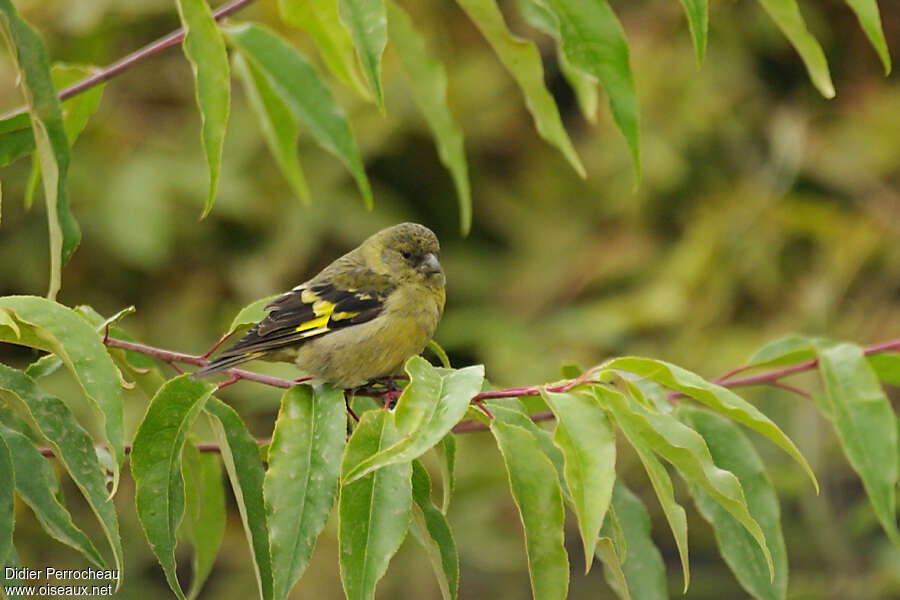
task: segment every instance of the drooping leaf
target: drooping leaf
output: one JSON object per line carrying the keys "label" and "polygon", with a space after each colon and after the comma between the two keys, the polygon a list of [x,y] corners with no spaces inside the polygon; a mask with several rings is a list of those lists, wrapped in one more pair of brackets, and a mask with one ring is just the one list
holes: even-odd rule
{"label": "drooping leaf", "polygon": [[900,543],[896,519],[895,497],[898,478],[898,440],[896,417],[889,401],[879,383],[877,376],[865,359],[862,349],[852,344],[843,343],[834,345],[817,345],[819,360],[819,371],[823,380],[827,405],[842,447],[851,465],[860,476],[876,515],[890,538],[896,543]]}
{"label": "drooping leaf", "polygon": [[[386,571],[390,559],[403,541],[409,526],[411,506],[411,467],[409,461],[389,465],[352,482],[342,485],[339,503],[339,521],[340,571],[345,594],[348,600],[372,600],[376,585]],[[342,478],[365,459],[396,442],[400,438],[390,414],[384,410],[371,410],[363,414],[347,445],[341,465]]]}
{"label": "drooping leaf", "polygon": [[313,387],[303,385],[294,387],[284,393],[268,454],[269,467],[264,480],[264,492],[269,528],[275,600],[286,598],[308,564],[317,538],[323,528],[337,494],[340,471],[340,459],[346,436],[346,417],[342,390],[329,386]]}
{"label": "drooping leaf", "polygon": [[747,426],[768,438],[794,458],[803,467],[818,492],[818,483],[806,460],[795,445],[780,428],[754,406],[730,390],[707,381],[695,373],[663,361],[636,357],[625,357],[615,359],[605,364],[610,368],[626,370],[651,379],[671,389],[677,390]]}
{"label": "drooping leaf", "polygon": [[463,236],[467,235],[471,226],[472,210],[467,164],[464,150],[462,130],[447,106],[447,76],[445,66],[428,53],[424,38],[415,28],[409,15],[395,2],[389,0],[387,4],[391,42],[397,50],[396,54],[405,72],[414,97],[433,135],[440,159],[450,172],[456,189],[459,207],[460,228]]}
{"label": "drooping leaf", "polygon": [[637,96],[629,59],[629,50],[624,31],[614,12],[605,0],[586,2],[582,0],[537,0],[552,11],[557,20],[564,53],[571,64],[595,77],[606,90],[615,123],[626,139],[631,151],[636,183],[640,181],[641,173],[639,120]]}
{"label": "drooping leaf", "polygon": [[272,88],[300,122],[306,126],[318,144],[339,158],[355,178],[367,208],[372,206],[372,192],[348,121],[341,106],[335,101],[315,69],[301,53],[268,29],[256,24],[240,24],[223,29],[229,39],[267,79]]}
{"label": "drooping leaf", "polygon": [[774,564],[762,530],[749,511],[740,482],[734,474],[716,466],[703,438],[695,431],[676,420],[672,415],[655,412],[617,391],[603,386],[595,386],[594,390],[602,402],[611,410],[617,423],[634,446],[640,445],[651,449],[675,466],[689,484],[699,486],[740,523],[752,536],[765,556],[770,577],[774,579]]}
{"label": "drooping leaf", "polygon": [[378,452],[361,460],[351,468],[343,470],[342,478],[344,483],[352,482],[370,472],[391,464],[408,462],[420,456],[439,442],[463,417],[473,396],[480,391],[484,376],[483,365],[472,366],[457,370],[434,367],[420,356],[414,356],[407,361],[405,368],[411,380],[399,398],[392,416],[394,426],[401,437],[393,443],[382,446]]}
{"label": "drooping leaf", "polygon": [[788,569],[787,554],[780,521],[780,509],[774,488],[765,471],[762,460],[751,443],[737,426],[725,419],[708,411],[689,407],[680,407],[679,418],[703,436],[717,465],[734,473],[741,482],[750,512],[763,530],[775,565],[775,578],[770,580],[765,558],[753,539],[738,521],[700,489],[693,489],[696,504],[701,515],[712,525],[721,555],[745,590],[758,600],[782,600],[786,597]]}
{"label": "drooping leaf", "polygon": [[[21,475],[15,481],[14,487],[22,499],[33,511],[40,524],[51,537],[77,550],[97,568],[106,568],[105,561],[89,538],[73,522],[70,514],[61,501],[61,494],[56,474],[46,457],[42,456],[33,442],[24,434],[0,423],[0,438],[4,439],[10,450],[15,471]],[[10,491],[14,480],[9,480]]]}
{"label": "drooping leaf", "polygon": [[338,0],[339,16],[341,21],[351,34],[362,69],[370,88],[374,93],[376,103],[381,111],[384,112],[384,103],[381,79],[381,60],[388,38],[385,0]]}
{"label": "drooping leaf", "polygon": [[305,204],[309,204],[311,199],[309,190],[299,162],[298,146],[299,126],[290,110],[274,91],[269,83],[256,66],[249,64],[242,54],[236,52],[233,56],[233,68],[242,82],[251,107],[255,113],[265,140],[279,168],[296,195]]}
{"label": "drooping leaf", "polygon": [[900,353],[883,352],[867,356],[867,361],[879,379],[885,383],[895,386],[900,387]]}
{"label": "drooping leaf", "polygon": [[680,0],[685,12],[688,22],[694,45],[698,66],[702,65],[705,55],[707,43],[708,21],[708,4],[707,0]]}
{"label": "drooping leaf", "polygon": [[207,382],[193,380],[186,374],[168,381],[152,400],[134,438],[130,459],[132,476],[135,482],[135,498],[137,514],[151,548],[161,565],[170,587],[180,599],[185,597],[177,577],[175,555],[176,533],[184,515],[184,483],[181,466],[181,452],[188,431],[215,387]]}
{"label": "drooping leaf", "polygon": [[261,456],[256,442],[235,410],[212,395],[206,402],[205,411],[212,416],[210,420],[218,442],[223,460],[241,516],[253,559],[253,566],[262,600],[271,600],[273,596],[273,577],[266,512],[263,492],[264,470]]}
{"label": "drooping leaf", "polygon": [[540,427],[530,419],[525,408],[518,399],[505,399],[501,401],[493,400],[487,403],[496,420],[523,428],[531,434],[536,440],[539,448],[550,461],[556,471],[560,487],[565,495],[568,491],[565,476],[565,459],[563,453],[553,441],[551,433]]}
{"label": "drooping leaf", "polygon": [[776,23],[800,55],[813,83],[822,95],[827,98],[835,97],[835,91],[831,79],[827,61],[821,47],[815,38],[808,30],[796,0],[759,0],[765,10]]}
{"label": "drooping leaf", "polygon": [[506,464],[511,490],[523,524],[533,595],[536,600],[563,599],[567,597],[569,578],[569,561],[564,545],[564,514],[561,490],[551,462],[541,451],[534,436],[523,428],[494,419],[489,425]]}
{"label": "drooping leaf", "polygon": [[0,166],[8,164],[28,154],[34,150],[34,138],[31,128],[31,121],[28,113],[23,113],[0,120]]}
{"label": "drooping leaf", "polygon": [[440,459],[439,463],[442,481],[442,496],[441,513],[446,514],[449,507],[451,497],[455,487],[455,467],[456,443],[454,435],[452,433],[445,436],[440,444],[436,447]]}
{"label": "drooping leaf", "polygon": [[20,75],[31,121],[34,142],[40,162],[43,177],[48,219],[50,246],[50,280],[48,297],[54,300],[61,284],[61,268],[71,257],[80,242],[81,232],[69,207],[66,182],[70,155],[60,104],[51,76],[49,58],[45,47],[38,33],[19,16],[10,0],[0,0],[0,25]]}
{"label": "drooping leaf", "polygon": [[541,390],[541,395],[556,417],[557,423],[553,438],[555,443],[562,451],[565,458],[565,473],[567,485],[572,498],[585,552],[586,572],[590,570],[600,530],[610,503],[615,479],[615,460],[616,456],[614,431],[606,412],[599,404],[596,397],[589,393],[554,393]]}
{"label": "drooping leaf", "polygon": [[580,176],[585,177],[585,170],[563,126],[555,101],[544,84],[544,73],[539,53],[532,43],[513,36],[508,29],[495,0],[456,0],[482,33],[504,66],[516,81],[524,96],[526,105],[534,120],[538,133],[552,145],[559,149]]}
{"label": "drooping leaf", "polygon": [[[75,419],[70,408],[58,398],[42,391],[31,378],[19,371],[0,363],[0,396],[18,405],[46,439],[58,460],[62,462],[70,476],[82,493],[96,516],[108,540],[114,555],[116,569],[121,572],[123,565],[123,554],[115,507],[106,486],[106,478],[95,451],[93,439]],[[117,590],[123,580],[120,576],[117,585]]]}
{"label": "drooping leaf", "polygon": [[6,330],[0,329],[0,340],[31,347],[51,352],[63,360],[89,399],[99,410],[103,417],[106,442],[111,446],[115,460],[115,466],[112,495],[118,486],[119,469],[124,457],[124,438],[123,405],[118,372],[96,332],[84,320],[71,310],[61,305],[43,298],[28,296],[10,296],[0,298],[0,307],[6,308],[19,321],[21,336],[10,337]]}
{"label": "drooping leaf", "polygon": [[[5,560],[13,546],[13,535],[15,520],[14,503],[16,475],[11,453],[4,436],[0,435],[0,481],[4,481],[4,485],[0,487],[0,556]],[[24,473],[20,473],[20,477],[28,476]]]}
{"label": "drooping leaf", "polygon": [[860,24],[880,58],[885,70],[885,75],[889,75],[891,71],[891,59],[882,28],[881,20],[878,5],[876,0],[845,0],[856,14],[860,22]]}
{"label": "drooping leaf", "polygon": [[626,542],[621,567],[631,597],[637,600],[667,600],[669,596],[666,583],[665,564],[650,535],[650,520],[646,510],[640,499],[631,492],[621,481],[617,480],[613,491],[612,504]]}
{"label": "drooping leaf", "polygon": [[313,39],[324,61],[335,76],[357,91],[362,98],[371,101],[372,97],[359,75],[351,37],[345,26],[341,23],[338,10],[338,0],[279,0],[279,7],[283,20],[294,26],[307,31]]}
{"label": "drooping leaf", "polygon": [[179,15],[186,34],[182,46],[194,73],[196,97],[202,120],[201,138],[208,166],[210,183],[208,196],[202,216],[206,216],[211,209],[216,194],[230,104],[230,78],[227,54],[222,34],[212,15],[206,0],[176,0]]}
{"label": "drooping leaf", "polygon": [[622,568],[622,564],[613,541],[610,537],[604,536],[597,539],[596,550],[597,555],[603,563],[606,579],[623,600],[631,600],[630,592],[626,578]]}
{"label": "drooping leaf", "polygon": [[184,479],[186,510],[182,528],[193,549],[191,585],[187,594],[188,599],[197,598],[213,567],[225,533],[226,516],[224,484],[220,460],[217,454],[200,452],[194,444],[189,442],[182,448],[182,470]]}
{"label": "drooping leaf", "polygon": [[438,580],[439,587],[444,600],[452,600],[457,597],[459,582],[459,573],[458,554],[452,532],[443,512],[436,507],[431,499],[431,481],[427,471],[417,459],[412,465],[412,491],[414,502],[412,513],[413,522],[421,533],[421,541]]}

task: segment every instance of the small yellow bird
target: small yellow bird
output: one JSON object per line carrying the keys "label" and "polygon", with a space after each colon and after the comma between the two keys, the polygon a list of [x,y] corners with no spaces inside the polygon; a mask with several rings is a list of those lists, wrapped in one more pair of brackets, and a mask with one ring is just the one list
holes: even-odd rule
{"label": "small yellow bird", "polygon": [[413,223],[403,223],[382,230],[367,238],[360,246],[337,259],[314,277],[267,304],[268,316],[250,329],[245,336],[192,376],[197,379],[258,358],[295,362],[306,374],[343,388],[352,388],[398,372],[408,358],[420,353],[434,334],[445,304],[445,277],[439,261],[440,246],[436,235],[427,227]]}

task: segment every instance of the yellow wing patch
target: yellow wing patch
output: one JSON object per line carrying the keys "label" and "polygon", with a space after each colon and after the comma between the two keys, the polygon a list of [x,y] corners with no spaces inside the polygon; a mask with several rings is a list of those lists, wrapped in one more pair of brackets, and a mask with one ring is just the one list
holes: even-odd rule
{"label": "yellow wing patch", "polygon": [[296,332],[300,332],[312,329],[323,327],[329,322],[330,315],[326,314],[319,317],[306,321],[295,329]]}

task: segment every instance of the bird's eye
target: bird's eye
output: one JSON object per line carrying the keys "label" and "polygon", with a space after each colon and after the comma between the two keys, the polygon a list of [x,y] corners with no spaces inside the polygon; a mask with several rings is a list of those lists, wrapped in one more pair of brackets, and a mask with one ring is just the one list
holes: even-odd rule
{"label": "bird's eye", "polygon": [[402,251],[401,254],[404,259],[408,260],[410,259],[412,255],[411,252],[407,251]]}

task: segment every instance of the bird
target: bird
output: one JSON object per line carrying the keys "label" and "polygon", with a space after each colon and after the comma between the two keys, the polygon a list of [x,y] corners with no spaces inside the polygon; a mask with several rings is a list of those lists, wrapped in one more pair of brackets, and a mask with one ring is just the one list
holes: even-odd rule
{"label": "bird", "polygon": [[445,303],[445,276],[440,261],[440,246],[437,236],[428,228],[417,223],[405,222],[380,230],[363,241],[358,247],[335,260],[312,278],[276,298],[266,306],[267,316],[249,329],[245,335],[192,375],[195,380],[256,359],[293,362],[309,376],[344,389],[355,388],[398,372],[408,358],[420,354],[434,334],[443,312]]}

